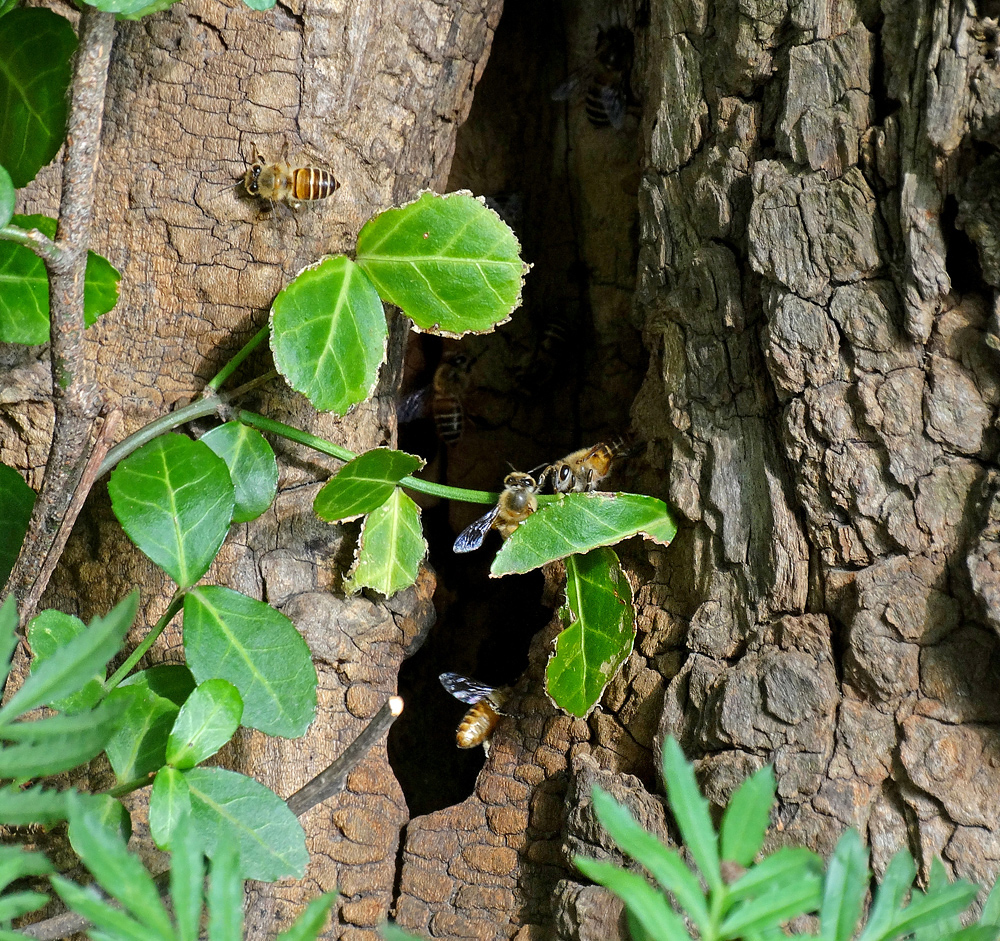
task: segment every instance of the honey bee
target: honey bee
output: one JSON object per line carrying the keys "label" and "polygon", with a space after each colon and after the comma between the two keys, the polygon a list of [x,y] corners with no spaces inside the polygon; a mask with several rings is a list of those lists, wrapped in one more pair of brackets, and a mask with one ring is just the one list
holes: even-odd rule
{"label": "honey bee", "polygon": [[631,100],[630,77],[634,52],[634,35],[627,26],[615,25],[598,31],[594,57],[590,64],[572,75],[552,92],[551,98],[558,101],[572,99],[584,88],[585,110],[589,121],[594,127],[603,128],[610,126],[619,131],[623,127],[628,106]]}
{"label": "honey bee", "polygon": [[538,490],[551,480],[553,490],[558,493],[587,492],[595,490],[600,482],[609,475],[614,458],[623,452],[622,442],[607,443],[601,442],[591,447],[580,449],[549,465],[542,471],[538,479]]}
{"label": "honey bee", "polygon": [[339,188],[340,184],[329,169],[309,166],[294,166],[287,161],[287,146],[283,152],[281,160],[269,164],[254,146],[254,159],[244,175],[243,184],[247,192],[252,196],[259,197],[272,203],[285,202],[293,210],[299,209],[303,202],[328,198]]}
{"label": "honey bee", "polygon": [[483,543],[486,535],[491,528],[496,528],[504,539],[508,538],[529,515],[537,510],[538,504],[535,495],[538,489],[538,484],[530,474],[514,471],[507,475],[504,481],[504,489],[496,506],[463,530],[455,540],[453,551],[457,553],[466,553],[479,548]]}
{"label": "honey bee", "polygon": [[438,436],[445,444],[454,444],[461,438],[464,428],[464,417],[463,398],[468,386],[471,360],[463,354],[457,354],[442,361],[435,371],[431,384],[402,398],[397,409],[397,421],[403,423],[425,417],[429,414],[433,418]]}
{"label": "honey bee", "polygon": [[510,693],[510,689],[506,687],[497,689],[456,673],[447,672],[440,674],[439,679],[446,690],[457,699],[472,706],[465,715],[457,728],[456,741],[459,748],[467,749],[482,745],[488,753],[489,739],[502,714],[502,708]]}

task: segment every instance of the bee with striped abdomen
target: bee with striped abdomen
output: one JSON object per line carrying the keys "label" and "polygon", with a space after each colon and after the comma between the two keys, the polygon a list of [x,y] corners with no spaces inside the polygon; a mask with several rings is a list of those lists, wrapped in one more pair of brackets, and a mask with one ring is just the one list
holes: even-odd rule
{"label": "bee with striped abdomen", "polygon": [[555,493],[589,492],[597,489],[597,485],[610,474],[614,458],[624,451],[623,443],[618,441],[610,444],[601,442],[591,447],[580,449],[549,465],[540,473],[538,480],[538,489],[543,488],[550,480]]}
{"label": "bee with striped abdomen", "polygon": [[615,25],[598,31],[594,57],[588,65],[571,75],[569,79],[554,90],[551,95],[552,100],[568,100],[583,94],[587,118],[594,127],[603,128],[610,126],[619,131],[623,127],[628,106],[632,100],[630,85],[630,77],[634,52],[634,36],[631,29],[622,25]]}
{"label": "bee with striped abdomen", "polygon": [[284,202],[294,210],[300,208],[302,203],[328,198],[339,188],[340,184],[329,169],[310,166],[294,166],[287,161],[287,146],[280,161],[269,163],[253,146],[254,159],[244,175],[243,184],[248,194],[272,203]]}
{"label": "bee with striped abdomen", "polygon": [[457,673],[446,672],[439,675],[439,679],[445,689],[455,697],[471,706],[457,728],[456,741],[459,748],[467,749],[482,745],[488,753],[489,738],[503,713],[502,708],[510,693],[510,688],[494,688]]}
{"label": "bee with striped abdomen", "polygon": [[538,504],[535,494],[538,490],[538,485],[532,475],[513,470],[504,480],[504,489],[496,505],[489,511],[464,529],[455,540],[453,551],[457,553],[469,552],[479,548],[483,543],[489,530],[496,528],[504,539],[508,538],[514,531],[529,515],[537,510]]}

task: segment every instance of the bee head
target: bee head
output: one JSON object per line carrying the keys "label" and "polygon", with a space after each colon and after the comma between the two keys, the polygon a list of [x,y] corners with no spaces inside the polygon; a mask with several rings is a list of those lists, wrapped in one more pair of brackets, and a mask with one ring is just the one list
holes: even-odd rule
{"label": "bee head", "polygon": [[522,491],[526,493],[532,493],[537,489],[537,485],[534,479],[531,475],[517,471],[513,471],[505,477],[504,484],[505,489],[511,490]]}
{"label": "bee head", "polygon": [[573,482],[573,471],[569,464],[563,463],[557,468],[554,488],[559,492],[563,492],[571,486]]}
{"label": "bee head", "polygon": [[250,195],[255,196],[259,195],[259,178],[263,165],[256,162],[247,169],[244,178],[244,184],[245,188]]}

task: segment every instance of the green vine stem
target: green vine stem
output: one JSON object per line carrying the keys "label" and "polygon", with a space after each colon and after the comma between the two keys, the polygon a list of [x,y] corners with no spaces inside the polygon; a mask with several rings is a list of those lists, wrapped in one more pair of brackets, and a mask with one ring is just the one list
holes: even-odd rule
{"label": "green vine stem", "polygon": [[[202,394],[216,393],[228,378],[249,355],[268,337],[269,325],[265,324],[225,365],[206,385],[206,391]],[[277,371],[273,370],[267,374],[268,379],[277,376]]]}
{"label": "green vine stem", "polygon": [[160,635],[172,619],[180,609],[184,598],[184,592],[178,591],[171,600],[167,608],[146,637],[107,681],[105,685],[108,691],[115,689],[123,681]]}

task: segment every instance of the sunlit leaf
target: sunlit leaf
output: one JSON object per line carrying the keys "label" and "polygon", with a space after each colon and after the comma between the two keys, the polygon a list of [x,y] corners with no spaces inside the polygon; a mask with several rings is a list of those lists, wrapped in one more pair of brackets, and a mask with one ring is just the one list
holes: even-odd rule
{"label": "sunlit leaf", "polygon": [[62,144],[65,134],[68,109],[68,90],[72,72],[72,57],[77,45],[76,35],[68,20],[47,9],[37,8],[19,8],[0,18],[0,162],[7,170],[15,187],[20,188],[31,182],[39,170],[53,159]]}
{"label": "sunlit leaf", "polygon": [[406,206],[381,213],[363,226],[357,241],[356,260],[374,284],[383,299],[400,307],[421,330],[455,336],[470,332],[483,333],[508,320],[512,311],[519,305],[523,278],[528,269],[519,256],[520,246],[514,234],[498,215],[468,193],[454,193],[444,196],[426,192]]}
{"label": "sunlit leaf", "polygon": [[182,589],[193,585],[206,572],[227,534],[234,506],[234,488],[225,463],[204,443],[173,433],[157,437],[121,462],[112,473],[108,486],[114,512],[126,533],[136,546],[169,574]]}
{"label": "sunlit leaf", "polygon": [[605,688],[630,653],[635,637],[635,622],[631,588],[613,550],[599,547],[583,555],[572,555],[566,561],[567,579],[564,621],[569,620],[568,626],[558,635],[554,654],[549,659],[546,670],[546,691],[556,705],[578,717],[585,717],[599,700]]}
{"label": "sunlit leaf", "polygon": [[369,396],[375,385],[378,369],[385,356],[387,337],[385,314],[378,293],[360,268],[344,256],[328,257],[305,269],[275,298],[271,313],[271,344],[276,367],[292,388],[304,394],[316,408],[342,414]]}
{"label": "sunlit leaf", "polygon": [[[40,908],[48,901],[48,897],[42,893],[22,888],[20,891],[8,891],[8,887],[17,880],[30,877],[50,874],[55,869],[43,854],[30,851],[19,845],[0,846],[0,907],[0,925],[9,924],[11,920]],[[4,931],[8,936],[21,937]]]}
{"label": "sunlit leaf", "polygon": [[275,941],[312,941],[319,937],[329,918],[329,913],[336,901],[337,897],[337,892],[327,892],[311,901],[307,907],[300,914],[290,928],[282,932],[276,937]]}
{"label": "sunlit leaf", "polygon": [[815,911],[819,906],[822,895],[822,880],[812,873],[803,873],[800,878],[756,897],[735,907],[725,918],[719,930],[719,938],[734,939],[772,929],[801,914]]}
{"label": "sunlit leaf", "polygon": [[173,826],[170,844],[171,851],[170,890],[176,933],[175,941],[198,941],[202,913],[205,866],[205,858],[190,813],[190,796],[188,792],[186,810],[178,814]]}
{"label": "sunlit leaf", "polygon": [[188,665],[199,682],[214,678],[226,679],[238,689],[244,704],[242,724],[270,734],[291,737],[302,735],[313,719],[316,705],[316,673],[307,644],[288,618],[267,604],[220,586],[203,586],[188,592],[184,601],[184,643]]}
{"label": "sunlit leaf", "polygon": [[5,584],[15,563],[27,531],[36,495],[15,469],[4,464],[0,464],[0,587]]}
{"label": "sunlit leaf", "polygon": [[259,11],[265,11],[272,8],[275,4],[276,0],[244,0],[244,3],[251,9]]}
{"label": "sunlit leaf", "polygon": [[769,821],[769,816],[775,795],[775,778],[771,766],[765,766],[744,781],[734,794],[725,811],[720,830],[721,854],[723,859],[735,862],[744,867],[749,866],[761,848]]}
{"label": "sunlit leaf", "polygon": [[848,941],[853,936],[860,917],[869,884],[868,855],[856,830],[852,829],[847,830],[840,839],[828,864],[823,889],[823,896],[820,911],[821,941]]}
{"label": "sunlit leaf", "polygon": [[308,860],[303,831],[294,815],[276,794],[251,778],[220,768],[197,767],[183,773],[191,793],[193,822],[209,857],[214,857],[216,849],[226,843],[238,846],[240,851],[241,874],[246,878],[272,881],[287,876],[301,878]]}
{"label": "sunlit leaf", "polygon": [[399,489],[395,489],[386,502],[368,515],[363,526],[360,545],[355,564],[348,578],[346,586],[350,592],[369,587],[387,597],[415,583],[420,563],[426,554],[427,546],[421,529],[419,508],[414,501]]}
{"label": "sunlit leaf", "polygon": [[0,166],[0,226],[6,225],[11,219],[13,215],[16,201],[15,190],[12,181],[8,172],[3,166]]}
{"label": "sunlit leaf", "polygon": [[243,711],[243,702],[236,687],[224,679],[210,679],[198,685],[181,708],[168,739],[166,757],[170,765],[181,770],[191,768],[215,754],[220,748],[230,740],[239,726]]}
{"label": "sunlit leaf", "polygon": [[[86,624],[74,616],[52,609],[41,612],[28,625],[28,639],[32,652],[31,672],[36,672],[39,667],[69,641],[87,630]],[[93,707],[104,695],[105,669],[99,669],[81,689],[69,696],[47,703],[51,708],[63,712],[70,713]]]}
{"label": "sunlit leaf", "polygon": [[39,825],[50,826],[66,818],[65,792],[37,785],[23,789],[15,784],[0,788],[0,823],[13,826]]}
{"label": "sunlit leaf", "polygon": [[240,849],[233,842],[221,842],[212,855],[210,875],[208,881],[206,897],[208,913],[208,936],[211,941],[243,941],[243,882],[241,878]]}
{"label": "sunlit leaf", "polygon": [[155,777],[149,803],[149,818],[150,832],[158,847],[162,849],[170,849],[172,835],[182,817],[190,817],[191,811],[190,791],[181,771],[174,767],[166,766],[159,769]]}
{"label": "sunlit leaf", "polygon": [[230,421],[208,432],[200,439],[226,462],[235,490],[235,504],[232,523],[241,523],[256,519],[269,507],[275,496],[278,478],[278,469],[274,452],[267,440],[256,430],[236,421]]}
{"label": "sunlit leaf", "polygon": [[[0,239],[0,341],[32,345],[48,342],[49,336],[49,297],[48,278],[42,260],[30,249],[10,241]],[[113,308],[118,300],[120,275],[105,258],[88,251],[84,290],[84,322],[89,328],[101,314]],[[57,224],[55,219],[43,215],[13,216],[12,224],[26,230],[36,229],[50,238],[54,238]]]}
{"label": "sunlit leaf", "polygon": [[137,20],[148,15],[168,9],[178,0],[155,0],[151,3],[147,0],[83,0],[85,2],[99,10],[116,13],[122,19]]}
{"label": "sunlit leaf", "polygon": [[318,516],[329,522],[352,520],[373,511],[388,500],[399,481],[421,467],[424,463],[421,458],[406,453],[385,448],[378,448],[366,452],[346,464],[323,487],[314,501],[314,509]]}
{"label": "sunlit leaf", "polygon": [[676,533],[676,527],[664,503],[656,498],[634,494],[576,493],[544,505],[525,520],[503,544],[490,569],[492,576],[526,572],[555,560],[603,546],[609,546],[640,533],[661,544],[667,545]]}

